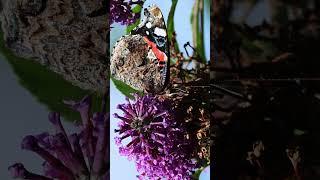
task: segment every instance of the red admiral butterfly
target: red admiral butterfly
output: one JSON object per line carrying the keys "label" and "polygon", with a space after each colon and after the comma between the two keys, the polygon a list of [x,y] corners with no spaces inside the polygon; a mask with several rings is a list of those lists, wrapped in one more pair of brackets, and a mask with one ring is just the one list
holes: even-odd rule
{"label": "red admiral butterfly", "polygon": [[169,67],[170,63],[169,50],[169,46],[166,27],[164,19],[160,9],[154,5],[144,9],[144,17],[141,22],[136,28],[132,30],[130,34],[119,39],[114,47],[111,59],[111,75],[116,79],[120,80],[138,90],[156,93],[162,91],[166,86],[169,80]]}

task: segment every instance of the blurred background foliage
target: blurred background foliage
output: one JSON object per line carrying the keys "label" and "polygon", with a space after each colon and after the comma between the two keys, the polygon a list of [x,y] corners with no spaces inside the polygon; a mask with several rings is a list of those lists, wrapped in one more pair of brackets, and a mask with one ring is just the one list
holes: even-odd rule
{"label": "blurred background foliage", "polygon": [[320,103],[319,99],[320,87],[320,76],[319,69],[320,65],[318,49],[320,40],[319,1],[310,0],[302,1],[272,0],[213,0],[212,30],[215,59],[213,68],[215,84],[215,98],[214,121],[214,140],[213,155],[215,166],[213,175],[218,179],[246,179],[250,180],[263,179],[319,179],[320,156],[319,131]]}

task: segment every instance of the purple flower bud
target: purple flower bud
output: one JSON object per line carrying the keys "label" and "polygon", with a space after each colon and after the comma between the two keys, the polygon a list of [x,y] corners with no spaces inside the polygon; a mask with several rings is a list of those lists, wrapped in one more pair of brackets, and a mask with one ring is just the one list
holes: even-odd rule
{"label": "purple flower bud", "polygon": [[52,166],[47,162],[44,162],[42,165],[45,176],[51,177],[55,179],[67,179],[69,180],[74,179],[73,174],[69,173],[66,173]]}
{"label": "purple flower bud", "polygon": [[81,176],[79,175],[84,175],[88,173],[86,167],[83,166],[83,164],[81,164],[81,160],[77,158],[77,157],[69,146],[68,147],[67,141],[63,134],[61,133],[59,133],[51,137],[50,140],[52,145],[55,149],[55,151],[60,160],[75,174]]}
{"label": "purple flower bud", "polygon": [[95,144],[93,136],[93,128],[91,127],[84,127],[81,133],[79,134],[80,142],[81,149],[83,150],[84,154],[88,159],[90,167],[91,166],[92,166],[95,150],[94,151],[95,145]]}
{"label": "purple flower bud", "polygon": [[98,176],[105,173],[107,169],[107,168],[103,166],[105,164],[104,160],[105,154],[108,154],[109,152],[108,146],[109,142],[108,133],[109,135],[109,116],[108,114],[98,113],[97,112],[96,117],[93,118],[96,123],[94,124],[96,124],[95,128],[98,129],[98,137],[95,149],[95,154],[92,169],[92,171],[95,176]]}
{"label": "purple flower bud", "polygon": [[19,163],[15,163],[17,164],[14,164],[8,168],[8,169],[10,173],[13,178],[19,178],[23,179],[27,176],[28,172],[27,171],[24,167],[23,164]]}
{"label": "purple flower bud", "polygon": [[59,125],[61,123],[60,118],[60,114],[56,112],[50,112],[48,116],[49,121],[54,125]]}
{"label": "purple flower bud", "polygon": [[79,112],[80,112],[81,117],[84,125],[87,126],[87,124],[90,124],[90,115],[91,101],[91,97],[89,96],[85,96],[80,102],[70,101],[64,101],[65,104],[70,105],[71,108]]}
{"label": "purple flower bud", "polygon": [[49,133],[45,132],[34,136],[37,140],[39,145],[40,145],[46,149],[51,149],[51,145],[49,141],[49,135],[50,137]]}
{"label": "purple flower bud", "polygon": [[[79,140],[80,140],[78,134],[75,133],[70,136],[70,140],[74,149],[75,156],[79,159],[80,162],[83,167],[86,167],[86,165],[85,158],[80,145]],[[86,169],[86,171],[88,171],[87,167]]]}
{"label": "purple flower bud", "polygon": [[21,179],[36,180],[53,180],[53,179],[43,176],[31,173],[24,168],[23,164],[19,163],[16,163],[9,167],[8,170],[13,178],[15,179],[17,178]]}
{"label": "purple flower bud", "polygon": [[23,138],[25,139],[23,139],[21,144],[21,148],[24,149],[32,151],[37,151],[35,150],[39,149],[38,141],[34,136],[30,135],[27,136]]}
{"label": "purple flower bud", "polygon": [[64,136],[68,147],[71,148],[71,145],[68,139],[67,133],[66,132],[61,122],[60,118],[60,114],[55,112],[51,112],[48,117],[50,122],[53,124],[58,132],[63,134]]}

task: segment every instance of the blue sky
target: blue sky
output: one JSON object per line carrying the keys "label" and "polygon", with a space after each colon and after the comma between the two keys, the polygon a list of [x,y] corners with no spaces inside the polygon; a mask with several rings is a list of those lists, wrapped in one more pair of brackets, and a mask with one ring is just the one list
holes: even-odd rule
{"label": "blue sky", "polygon": [[[135,180],[137,174],[134,163],[129,161],[124,157],[120,156],[117,148],[114,142],[114,138],[116,134],[114,133],[114,129],[117,129],[117,120],[111,117],[111,121],[110,128],[111,126],[110,135],[111,166],[110,170],[111,174],[111,179]],[[181,49],[183,49],[183,44],[189,41],[192,44],[192,37],[190,19],[191,12],[194,0],[184,0],[178,2],[175,17],[175,26],[177,34],[177,40],[179,44]],[[119,104],[125,102],[125,98],[115,87],[111,80],[110,83],[110,113],[120,113],[115,107]],[[168,16],[171,4],[171,0],[147,0],[144,6],[146,7],[152,4],[155,4],[159,6],[166,20]],[[116,40],[125,34],[125,27],[113,23],[110,39],[111,43],[110,42],[111,50]],[[210,49],[210,23],[208,18],[205,24],[206,53],[206,56],[209,57]],[[209,14],[209,11],[205,12]],[[209,15],[205,16],[209,18]],[[206,7],[207,9],[210,7]]]}

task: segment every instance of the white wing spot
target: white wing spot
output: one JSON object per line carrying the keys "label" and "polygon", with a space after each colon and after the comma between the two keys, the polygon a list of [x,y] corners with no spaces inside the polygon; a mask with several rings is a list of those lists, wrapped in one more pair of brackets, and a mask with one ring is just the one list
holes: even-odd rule
{"label": "white wing spot", "polygon": [[166,37],[167,34],[165,29],[160,28],[156,27],[154,31],[154,33],[158,36]]}
{"label": "white wing spot", "polygon": [[153,62],[153,61],[157,60],[157,59],[155,55],[151,49],[150,49],[148,53],[147,58]]}
{"label": "white wing spot", "polygon": [[149,31],[146,31],[146,34],[149,35],[150,34]]}
{"label": "white wing spot", "polygon": [[152,25],[149,21],[146,25],[146,27],[150,29],[152,26]]}

